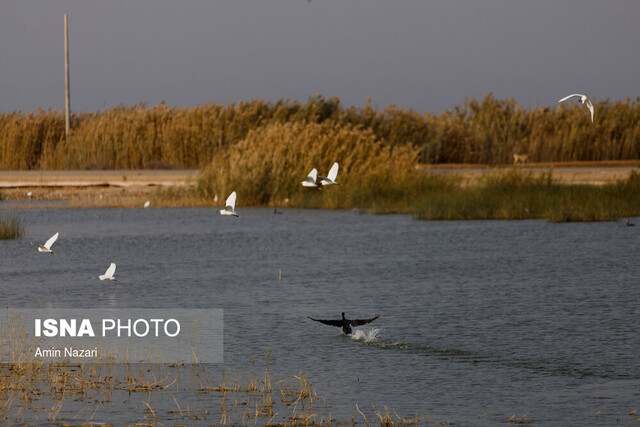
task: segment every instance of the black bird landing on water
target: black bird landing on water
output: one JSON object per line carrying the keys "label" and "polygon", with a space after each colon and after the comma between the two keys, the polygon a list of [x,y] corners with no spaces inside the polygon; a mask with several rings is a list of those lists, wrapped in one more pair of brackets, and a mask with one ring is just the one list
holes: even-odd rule
{"label": "black bird landing on water", "polygon": [[367,319],[346,319],[344,311],[342,314],[342,319],[338,320],[329,320],[315,319],[308,316],[309,319],[328,325],[332,326],[341,327],[342,331],[345,335],[350,335],[352,332],[352,326],[358,326],[366,324],[374,321],[380,317],[377,314],[375,317]]}

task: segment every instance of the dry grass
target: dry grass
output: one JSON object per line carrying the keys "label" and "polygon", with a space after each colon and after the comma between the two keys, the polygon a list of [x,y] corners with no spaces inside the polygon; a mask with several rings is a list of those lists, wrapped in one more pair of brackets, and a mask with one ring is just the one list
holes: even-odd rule
{"label": "dry grass", "polygon": [[[96,363],[44,362],[33,356],[36,343],[31,340],[20,318],[7,310],[0,329],[0,341],[3,360],[12,360],[12,363],[0,363],[0,418],[9,424],[105,424],[102,420],[128,424],[133,420],[146,425],[186,424],[191,425],[220,425],[251,424],[289,426],[315,426],[336,424],[336,420],[327,415],[327,398],[318,395],[303,373],[272,382],[269,363],[271,351],[265,350],[264,372],[256,375],[253,362],[250,377],[238,374],[232,379],[226,371],[219,382],[213,379],[200,364],[117,363],[106,361]],[[398,420],[385,425],[415,425],[429,418],[401,418],[396,414]],[[201,398],[196,399],[198,406],[192,407],[181,399],[184,395],[192,396],[196,392]]]}
{"label": "dry grass", "polygon": [[459,186],[435,188],[430,192],[425,192],[416,204],[415,216],[420,219],[518,219],[541,218],[556,222],[581,221],[599,221],[640,215],[640,174],[632,171],[629,177],[614,184],[600,186],[586,185],[561,185],[554,181],[551,172],[538,176],[513,170],[486,176],[479,185],[465,187]]}
{"label": "dry grass", "polygon": [[[152,206],[212,206],[215,194],[221,203],[232,190],[238,193],[238,206],[285,206],[309,208],[358,209],[376,213],[411,213],[422,219],[545,218],[555,221],[604,220],[640,214],[637,203],[639,187],[633,183],[593,187],[582,185],[562,186],[550,179],[538,179],[516,172],[486,178],[473,188],[463,188],[458,178],[432,176],[420,170],[419,163],[511,164],[513,153],[527,154],[531,162],[637,161],[640,157],[640,106],[638,102],[596,102],[596,122],[592,124],[586,111],[574,104],[526,110],[512,100],[496,100],[490,94],[481,101],[467,100],[464,105],[436,116],[391,106],[381,111],[371,106],[345,109],[337,98],[311,97],[306,104],[284,101],[273,103],[258,100],[225,106],[211,104],[181,109],[165,105],[118,107],[101,112],[75,115],[71,138],[63,138],[62,114],[51,111],[27,114],[15,113],[0,115],[0,168],[95,168],[202,167],[202,172],[193,187],[155,191]],[[324,175],[334,161],[340,162],[339,185],[320,190],[301,188],[300,183],[314,166]],[[145,201],[122,192],[119,197],[73,201],[73,206],[138,206]]]}
{"label": "dry grass", "polygon": [[4,240],[15,239],[21,238],[25,233],[25,226],[20,218],[14,215],[0,215],[0,240]]}
{"label": "dry grass", "polygon": [[640,160],[640,100],[619,102],[595,101],[595,123],[591,123],[587,112],[578,103],[566,103],[527,110],[511,99],[498,101],[490,94],[481,100],[469,99],[462,105],[437,115],[391,106],[381,110],[368,104],[362,108],[344,108],[338,98],[310,97],[306,104],[284,100],[268,102],[259,99],[225,106],[213,103],[185,108],[170,107],[165,104],[148,107],[143,104],[127,107],[115,107],[104,111],[74,114],[72,118],[72,134],[67,140],[64,135],[64,120],[62,112],[50,110],[29,113],[13,112],[0,115],[0,169],[85,169],[200,168],[216,158],[220,150],[234,145],[246,139],[251,132],[259,132],[261,128],[284,124],[302,126],[320,124],[367,131],[385,147],[407,147],[418,150],[420,163],[512,164],[514,153],[526,154],[531,162]]}
{"label": "dry grass", "polygon": [[[204,171],[198,182],[199,191],[209,198],[216,194],[225,195],[234,190],[241,196],[243,205],[282,205],[285,199],[289,199],[291,206],[338,208],[350,207],[350,199],[362,190],[379,184],[396,185],[412,177],[416,151],[406,147],[392,149],[380,143],[371,131],[332,123],[294,124],[289,123],[267,126],[249,133],[246,139],[215,156],[213,161]],[[317,168],[320,175],[326,174],[334,161],[339,161],[341,166],[338,177],[341,188],[328,188],[322,191],[315,189],[302,189],[300,182],[313,167]]]}
{"label": "dry grass", "polygon": [[[20,208],[67,207],[73,208],[92,207],[128,207],[139,208],[149,199],[153,208],[170,207],[214,206],[213,195],[218,194],[217,206],[221,206],[226,195],[234,188],[238,193],[238,206],[275,206],[282,207],[347,209],[356,208],[361,212],[384,214],[393,213],[413,214],[417,219],[440,220],[500,219],[545,219],[556,222],[613,220],[617,218],[640,216],[640,174],[632,170],[627,177],[605,185],[562,184],[555,179],[552,171],[535,171],[515,168],[498,169],[479,176],[471,181],[460,175],[429,174],[423,171],[411,172],[410,167],[405,175],[392,175],[384,168],[369,168],[368,159],[361,155],[362,168],[353,175],[350,168],[340,172],[337,180],[343,184],[321,190],[305,188],[299,184],[305,173],[296,176],[285,167],[277,174],[269,166],[278,156],[252,156],[239,152],[240,160],[234,163],[229,152],[227,161],[233,168],[208,168],[193,186],[165,187],[147,187],[135,186],[124,188],[113,187],[86,189],[34,189],[32,200],[18,201],[24,198],[24,189],[6,191],[7,196]],[[390,156],[388,149],[372,141],[371,158]],[[381,163],[385,165],[394,161],[410,161],[402,157]],[[258,178],[263,173],[266,178]]]}

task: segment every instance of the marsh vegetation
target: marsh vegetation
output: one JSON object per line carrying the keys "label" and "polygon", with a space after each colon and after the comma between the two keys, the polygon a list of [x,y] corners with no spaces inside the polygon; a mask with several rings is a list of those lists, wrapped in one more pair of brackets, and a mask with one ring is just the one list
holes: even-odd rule
{"label": "marsh vegetation", "polygon": [[0,240],[4,240],[15,239],[19,238],[23,236],[25,232],[25,226],[20,218],[14,215],[8,215],[0,214]]}
{"label": "marsh vegetation", "polygon": [[[252,360],[250,374],[239,370],[233,375],[225,370],[217,380],[211,376],[206,366],[195,363],[117,363],[102,355],[96,363],[66,361],[46,362],[32,355],[36,344],[28,339],[23,326],[7,311],[7,320],[0,329],[0,342],[2,346],[2,359],[14,361],[0,363],[0,417],[10,424],[120,424],[164,425],[168,423],[186,423],[190,425],[219,425],[252,424],[289,426],[300,425],[332,425],[338,421],[332,417],[327,398],[319,396],[303,372],[277,380],[272,379],[269,369],[271,351],[265,349],[264,370],[260,373],[256,373],[256,361]],[[421,422],[433,420],[419,414],[407,418],[385,408],[383,413],[372,406],[367,412],[373,421],[377,417],[382,425],[416,425]],[[356,405],[357,411],[368,423],[367,416]],[[341,423],[356,424],[354,416],[350,419]]]}
{"label": "marsh vegetation", "polygon": [[[183,108],[161,105],[121,107],[90,113],[75,113],[72,134],[65,139],[63,113],[54,111],[0,114],[0,169],[102,169],[197,168],[202,171],[195,186],[184,190],[159,190],[155,196],[159,206],[188,206],[212,204],[211,199],[237,191],[239,205],[356,209],[379,213],[410,213],[421,219],[545,218],[554,221],[587,221],[639,215],[637,174],[618,184],[605,186],[563,185],[554,182],[551,172],[541,177],[515,171],[494,174],[473,186],[462,185],[461,179],[437,177],[424,173],[420,165],[438,163],[511,164],[515,152],[533,162],[637,160],[640,156],[640,101],[596,102],[597,120],[593,124],[581,106],[572,104],[526,109],[512,100],[497,100],[490,94],[480,101],[475,99],[437,115],[390,106],[382,110],[372,106],[345,108],[338,98],[312,97],[305,103],[282,100],[275,102],[256,100],[227,105],[209,104]],[[300,188],[300,182],[313,166],[324,174],[335,160],[340,162],[339,191],[334,188],[319,191]]]}
{"label": "marsh vegetation", "polygon": [[564,104],[526,109],[512,99],[500,100],[489,94],[481,100],[470,98],[462,104],[439,114],[425,113],[393,106],[381,109],[368,103],[365,107],[344,107],[338,98],[310,97],[306,103],[283,100],[268,102],[261,99],[224,105],[211,103],[192,107],[178,108],[163,104],[152,106],[141,104],[129,107],[121,106],[97,112],[75,112],[72,118],[72,134],[66,139],[62,111],[11,112],[0,115],[0,169],[74,169],[97,168],[122,169],[157,168],[201,168],[219,156],[221,151],[244,140],[253,132],[253,140],[270,137],[270,132],[264,128],[280,125],[301,126],[320,124],[335,130],[359,134],[365,142],[371,138],[386,147],[413,149],[420,163],[452,163],[503,164],[512,162],[514,153],[527,155],[530,162],[596,161],[640,159],[640,104],[638,99],[619,102],[595,101],[596,119],[592,124],[588,113],[578,104]]}

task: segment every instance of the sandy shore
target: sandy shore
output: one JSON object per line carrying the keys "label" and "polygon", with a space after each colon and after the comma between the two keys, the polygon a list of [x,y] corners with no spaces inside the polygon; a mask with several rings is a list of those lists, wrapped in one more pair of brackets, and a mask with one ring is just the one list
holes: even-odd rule
{"label": "sandy shore", "polygon": [[599,185],[610,184],[622,179],[626,179],[632,171],[640,172],[640,161],[610,161],[608,162],[582,162],[525,164],[497,166],[484,166],[459,164],[439,165],[428,165],[420,167],[423,171],[437,175],[456,175],[462,177],[465,182],[472,183],[488,174],[507,171],[514,169],[523,172],[529,172],[536,176],[545,173],[551,172],[554,181],[563,184],[576,184]]}
{"label": "sandy shore", "polygon": [[[41,207],[132,207],[141,206],[147,200],[151,200],[154,205],[168,205],[160,192],[174,188],[183,188],[195,182],[198,170],[71,170],[69,171],[0,171],[0,192],[5,200],[16,202],[9,206],[18,208]],[[202,201],[185,199],[182,203],[190,205],[201,205]]]}
{"label": "sandy shore", "polygon": [[113,186],[120,187],[143,186],[185,186],[189,180],[194,179],[198,171],[194,170],[99,170],[39,171],[31,170],[27,171],[0,171],[0,188],[25,188],[48,187],[104,187]]}
{"label": "sandy shore", "polygon": [[[162,200],[162,190],[182,189],[194,183],[197,176],[198,170],[72,170],[70,171],[0,171],[0,192],[5,200],[29,202],[24,207],[33,206],[35,200],[47,207],[46,202],[67,201],[67,206],[74,207],[94,206],[99,207],[110,207],[117,206],[132,207],[139,206],[147,200],[151,200],[154,205],[176,205]],[[631,171],[639,171],[640,161],[626,161],[622,162],[588,162],[554,163],[494,166],[464,165],[425,165],[419,167],[422,172],[438,175],[460,176],[466,184],[471,185],[487,174],[503,172],[513,169],[537,175],[551,171],[554,181],[564,184],[579,184],[600,185],[612,183],[628,177]],[[185,198],[178,204],[191,205],[203,205],[206,201],[195,198]],[[14,207],[23,207],[20,203]]]}

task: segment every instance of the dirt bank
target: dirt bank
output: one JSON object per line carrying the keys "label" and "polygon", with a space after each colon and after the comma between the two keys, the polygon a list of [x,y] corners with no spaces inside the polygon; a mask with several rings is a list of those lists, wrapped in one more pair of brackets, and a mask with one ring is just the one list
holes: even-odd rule
{"label": "dirt bank", "polygon": [[[6,200],[27,202],[26,206],[14,205],[18,207],[34,206],[33,201],[39,201],[40,205],[62,200],[67,202],[66,206],[75,207],[93,206],[98,207],[133,207],[140,206],[147,200],[152,200],[153,206],[193,206],[214,205],[212,201],[201,200],[197,196],[189,197],[181,197],[179,202],[166,195],[174,189],[184,189],[194,184],[198,170],[73,170],[71,171],[0,171],[0,192]],[[555,181],[564,184],[580,184],[601,185],[611,183],[628,177],[631,171],[639,171],[640,161],[625,161],[621,162],[585,162],[526,164],[497,166],[456,164],[442,165],[425,165],[418,168],[425,173],[443,175],[460,176],[468,185],[472,185],[487,174],[507,171],[513,169],[530,172],[535,175],[551,172]],[[304,179],[303,172],[300,179]]]}
{"label": "dirt bank", "polygon": [[562,184],[576,184],[599,185],[614,183],[618,180],[627,178],[632,170],[639,172],[640,161],[610,161],[606,162],[578,162],[556,163],[539,163],[492,166],[486,165],[482,166],[462,164],[430,165],[421,166],[420,170],[437,175],[456,175],[462,177],[465,182],[472,184],[487,174],[512,170],[516,170],[524,172],[529,172],[535,175],[551,172],[554,180]]}
{"label": "dirt bank", "polygon": [[[16,208],[37,206],[38,207],[58,206],[69,207],[132,207],[141,206],[146,200],[152,200],[153,206],[170,205],[167,192],[177,188],[182,189],[186,188],[194,183],[198,170],[73,170],[71,171],[0,171],[0,191],[5,200],[26,202],[14,204]],[[205,201],[184,197],[177,205],[202,205]],[[176,205],[175,199],[171,205]],[[66,204],[59,204],[65,200]]]}

